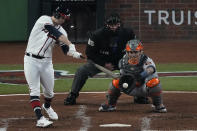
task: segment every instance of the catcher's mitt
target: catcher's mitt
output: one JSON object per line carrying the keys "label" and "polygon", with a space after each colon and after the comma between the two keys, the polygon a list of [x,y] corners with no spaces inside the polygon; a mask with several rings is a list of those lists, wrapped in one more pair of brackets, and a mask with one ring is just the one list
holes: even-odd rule
{"label": "catcher's mitt", "polygon": [[[136,81],[134,76],[132,75],[124,75],[120,77],[119,84],[120,90],[126,94],[128,94],[129,95],[135,87],[135,85]],[[124,87],[123,84],[126,83],[128,84],[128,87]]]}

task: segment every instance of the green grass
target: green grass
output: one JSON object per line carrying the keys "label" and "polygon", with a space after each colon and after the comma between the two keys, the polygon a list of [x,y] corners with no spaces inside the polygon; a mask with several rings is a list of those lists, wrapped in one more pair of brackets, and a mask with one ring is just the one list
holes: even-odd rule
{"label": "green grass", "polygon": [[[197,86],[197,77],[162,77],[160,78],[163,90],[168,91],[197,91],[196,84]],[[157,70],[160,72],[179,71],[197,71],[197,64],[191,64],[187,63],[183,64],[177,64],[179,63],[175,64],[157,64]],[[111,79],[88,79],[82,90],[83,91],[106,91],[108,88],[111,81]],[[28,87],[27,85],[16,85],[4,84],[0,84],[0,94],[15,94],[15,93],[19,94],[23,93],[27,93],[29,92]],[[55,92],[66,92],[70,90],[72,83],[72,79],[60,79],[55,81]],[[68,73],[74,73],[76,70],[81,64],[55,64],[54,67],[55,70],[66,70],[70,72]],[[0,65],[0,70],[23,70],[23,65]]]}
{"label": "green grass", "polygon": [[192,64],[186,63],[177,63],[173,64],[156,64],[157,70],[157,71],[162,72],[167,72],[170,71],[168,72],[173,71],[197,71],[197,63],[190,63]]}
{"label": "green grass", "polygon": [[[82,65],[82,63],[78,64],[77,63],[74,63],[70,64],[54,64],[54,69],[57,70],[66,70],[70,72],[71,73],[75,73],[76,69],[81,65]],[[0,65],[0,70],[23,70],[24,69],[23,65],[8,65],[4,64],[6,65]]]}
{"label": "green grass", "polygon": [[2,65],[0,65],[0,70],[23,70],[23,65],[17,65],[19,64],[14,65],[16,64],[12,65],[8,65],[4,64]]}
{"label": "green grass", "polygon": [[197,77],[160,77],[161,82],[163,90],[168,91],[197,91]]}
{"label": "green grass", "polygon": [[[197,63],[177,63],[173,64],[156,64],[157,68],[157,71],[161,72],[172,71],[197,71]],[[83,64],[84,63],[77,64],[79,63],[71,63],[67,64],[54,64],[54,69],[59,70],[67,70],[71,73],[74,73],[79,66]],[[23,70],[23,65],[0,65],[0,70]]]}
{"label": "green grass", "polygon": [[[196,84],[197,86],[197,77],[160,77],[160,79],[163,90],[168,91],[197,91]],[[88,79],[82,90],[83,91],[106,91],[108,89],[112,79]],[[55,87],[55,90],[56,92],[69,91],[71,86],[72,82],[73,79],[68,79],[64,80],[58,80],[56,81],[56,85],[59,85]]]}
{"label": "green grass", "polygon": [[[82,91],[105,91],[107,90],[112,79],[97,79],[93,78],[95,79],[88,79],[86,83],[82,89]],[[56,80],[55,83],[56,87],[55,85],[55,92],[60,92],[64,91],[62,92],[68,91],[66,92],[70,91],[70,90],[72,83],[73,79],[66,79],[64,80]]]}
{"label": "green grass", "polygon": [[24,94],[29,93],[29,91],[27,85],[16,85],[4,84],[0,84],[0,94]]}

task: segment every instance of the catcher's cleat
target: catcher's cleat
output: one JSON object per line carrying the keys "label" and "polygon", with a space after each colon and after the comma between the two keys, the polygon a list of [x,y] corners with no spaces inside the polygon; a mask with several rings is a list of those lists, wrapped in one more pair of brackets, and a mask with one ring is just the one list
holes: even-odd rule
{"label": "catcher's cleat", "polygon": [[99,107],[99,111],[102,112],[111,112],[116,110],[116,107],[111,105],[103,104]]}
{"label": "catcher's cleat", "polygon": [[39,127],[43,128],[51,126],[53,123],[53,122],[48,120],[48,119],[43,116],[38,120],[37,119],[37,123],[36,126]]}
{"label": "catcher's cleat", "polygon": [[56,112],[53,110],[51,106],[49,108],[45,108],[44,104],[43,103],[42,107],[46,112],[51,120],[58,120],[58,116]]}
{"label": "catcher's cleat", "polygon": [[65,100],[64,98],[64,105],[75,105],[76,103],[76,95],[75,94],[71,92],[71,94],[70,92],[68,96]]}
{"label": "catcher's cleat", "polygon": [[166,110],[165,106],[156,106],[152,105],[153,111],[153,112],[160,113],[167,113],[167,108]]}
{"label": "catcher's cleat", "polygon": [[136,97],[135,95],[134,99],[134,103],[137,104],[150,104],[150,102],[148,98],[146,97]]}

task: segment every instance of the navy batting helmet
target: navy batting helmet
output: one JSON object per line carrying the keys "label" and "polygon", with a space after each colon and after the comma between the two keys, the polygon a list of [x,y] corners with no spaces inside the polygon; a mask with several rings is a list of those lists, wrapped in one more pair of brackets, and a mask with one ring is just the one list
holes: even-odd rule
{"label": "navy batting helmet", "polygon": [[70,10],[67,8],[63,6],[59,6],[55,9],[54,13],[54,17],[58,19],[61,17],[66,18],[64,19],[69,19],[70,17]]}
{"label": "navy batting helmet", "polygon": [[120,17],[117,13],[113,13],[107,18],[105,23],[108,25],[115,25],[119,23],[121,23]]}

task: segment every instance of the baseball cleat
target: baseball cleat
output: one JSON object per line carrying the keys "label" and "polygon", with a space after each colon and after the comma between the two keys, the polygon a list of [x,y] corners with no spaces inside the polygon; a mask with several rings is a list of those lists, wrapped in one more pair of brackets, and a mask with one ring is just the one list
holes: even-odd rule
{"label": "baseball cleat", "polygon": [[43,116],[38,120],[37,121],[36,127],[37,126],[38,127],[42,127],[43,128],[48,127],[53,124],[53,122],[48,120],[48,119]]}
{"label": "baseball cleat", "polygon": [[71,92],[70,92],[68,96],[64,101],[64,105],[75,105],[76,103],[76,99],[77,95]]}
{"label": "baseball cleat", "polygon": [[111,112],[116,110],[116,107],[111,105],[103,104],[99,107],[99,111],[102,112]]}
{"label": "baseball cleat", "polygon": [[167,113],[167,108],[166,110],[165,106],[156,106],[156,107],[153,105],[152,104],[153,112],[160,113]]}
{"label": "baseball cleat", "polygon": [[44,104],[43,103],[42,107],[46,112],[51,120],[58,120],[58,116],[56,112],[53,110],[51,106],[49,108],[45,108]]}

